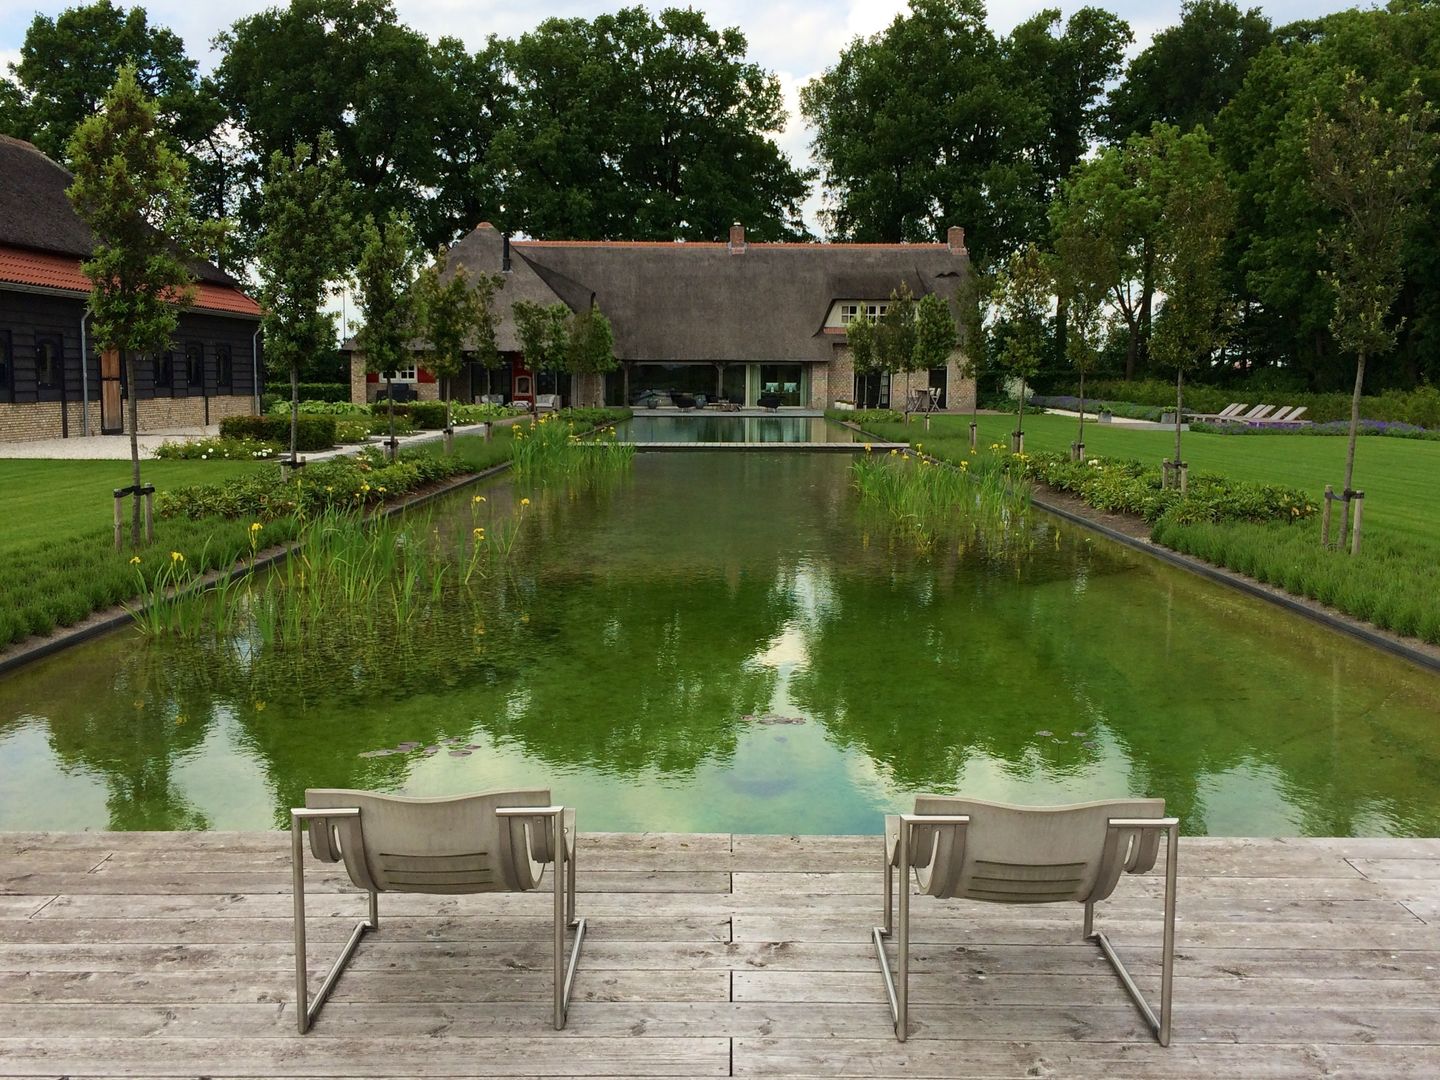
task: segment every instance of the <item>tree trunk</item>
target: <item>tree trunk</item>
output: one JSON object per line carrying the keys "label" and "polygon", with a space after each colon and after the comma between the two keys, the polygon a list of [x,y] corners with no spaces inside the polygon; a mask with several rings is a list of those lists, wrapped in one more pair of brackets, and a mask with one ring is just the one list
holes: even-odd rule
{"label": "tree trunk", "polygon": [[1175,425],[1175,447],[1174,460],[1177,471],[1177,478],[1180,464],[1182,460],[1181,453],[1181,433],[1183,398],[1183,369],[1177,368],[1177,387]]}
{"label": "tree trunk", "polygon": [[297,461],[299,384],[299,372],[297,364],[292,364],[290,368],[291,395],[290,425],[290,463],[292,468],[296,465]]}
{"label": "tree trunk", "polygon": [[1055,322],[1054,358],[1055,366],[1059,367],[1064,362],[1067,352],[1068,326],[1068,306],[1063,299],[1057,299]]}
{"label": "tree trunk", "polygon": [[138,403],[135,388],[134,362],[125,363],[130,433],[130,442],[132,469],[132,511],[131,534],[132,547],[137,548],[141,545],[141,471],[138,441]]}
{"label": "tree trunk", "polygon": [[1137,344],[1137,358],[1149,359],[1148,346],[1151,328],[1153,297],[1155,285],[1154,280],[1154,255],[1153,246],[1148,239],[1145,243],[1142,259],[1142,296],[1139,317],[1139,340]]}
{"label": "tree trunk", "polygon": [[386,449],[387,460],[393,461],[397,458],[395,442],[395,418],[393,394],[393,373],[387,372],[386,378],[387,396],[387,406],[389,430],[389,439]]}
{"label": "tree trunk", "polygon": [[453,428],[451,378],[448,374],[442,377],[442,392],[445,396],[445,425],[444,442],[445,452],[448,456],[453,453]]}
{"label": "tree trunk", "polygon": [[1358,354],[1355,383],[1352,398],[1343,493],[1347,501],[1352,490],[1353,475],[1363,381],[1367,355],[1363,351]]}
{"label": "tree trunk", "polygon": [[1085,399],[1084,380],[1085,372],[1082,366],[1079,372],[1079,423],[1077,441],[1077,445],[1083,446],[1084,440],[1084,415]]}
{"label": "tree trunk", "polygon": [[1019,402],[1017,417],[1017,424],[1016,435],[1023,435],[1023,415],[1026,393],[1025,394],[1026,380],[1022,373],[1020,385]]}

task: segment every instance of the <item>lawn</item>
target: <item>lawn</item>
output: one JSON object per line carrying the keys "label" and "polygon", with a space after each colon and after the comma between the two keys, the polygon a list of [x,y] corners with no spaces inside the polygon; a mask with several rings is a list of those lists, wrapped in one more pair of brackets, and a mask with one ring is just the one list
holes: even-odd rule
{"label": "lawn", "polygon": [[[131,468],[129,460],[47,460],[9,459],[0,461],[0,476],[7,498],[6,512],[0,516],[0,552],[33,542],[58,541],[109,526],[113,521],[113,489],[130,484]],[[276,469],[276,464],[244,461],[174,461],[146,460],[142,462],[142,482],[153,484],[157,490],[187,484],[219,482],[260,468]]]}
{"label": "lawn", "polygon": [[[1440,443],[1366,435],[1357,442],[1355,482],[1366,493],[1364,522],[1367,535],[1386,534],[1395,538],[1434,544],[1440,536]],[[1245,481],[1279,484],[1303,489],[1319,501],[1326,483],[1342,488],[1346,440],[1342,437],[1290,435],[1236,436],[1185,432],[1181,446],[1192,471],[1216,472]],[[1087,455],[1132,458],[1156,463],[1173,455],[1174,430],[1136,429],[1086,422]],[[1026,450],[1067,452],[1076,435],[1077,421],[1071,417],[1026,414]],[[942,416],[931,419],[930,445],[941,457],[956,452],[955,440],[968,440],[968,416]],[[1014,415],[979,415],[980,436],[985,443],[1007,442],[1015,422]],[[918,420],[910,425],[879,425],[874,434],[926,443],[927,436]]]}

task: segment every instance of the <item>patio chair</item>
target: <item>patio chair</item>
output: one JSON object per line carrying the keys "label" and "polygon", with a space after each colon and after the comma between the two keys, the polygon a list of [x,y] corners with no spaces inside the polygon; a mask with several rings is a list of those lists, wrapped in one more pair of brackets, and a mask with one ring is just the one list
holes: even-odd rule
{"label": "patio chair", "polygon": [[760,408],[767,409],[773,412],[778,410],[783,402],[783,398],[777,393],[762,393],[758,396],[757,403]]}
{"label": "patio chair", "polygon": [[1224,409],[1216,413],[1188,412],[1184,415],[1187,420],[1216,422],[1231,419],[1248,407],[1248,403],[1232,403]]}
{"label": "patio chair", "polygon": [[[914,813],[886,817],[884,926],[874,927],[872,939],[880,963],[898,1041],[907,1040],[910,921],[910,876],[913,868],[921,893],[942,899],[958,898],[1009,904],[1072,902],[1084,904],[1083,936],[1098,945],[1161,1045],[1169,1046],[1173,973],[1178,819],[1165,817],[1163,799],[1126,799],[1044,807],[1015,806],[972,799],[922,795],[916,798]],[[1168,834],[1159,1017],[1144,998],[1104,933],[1094,930],[1094,905],[1110,896],[1122,873],[1146,873],[1155,866],[1160,832]],[[883,943],[894,933],[898,942],[898,974],[893,977]],[[898,923],[893,914],[894,881],[897,871],[900,879]]]}
{"label": "patio chair", "polygon": [[484,405],[504,406],[505,402],[503,394],[481,394],[478,398],[478,403]]}
{"label": "patio chair", "polygon": [[[575,916],[575,810],[552,804],[548,790],[509,791],[434,798],[411,798],[345,789],[312,789],[306,791],[306,807],[291,810],[297,1020],[301,1035],[307,1032],[364,934],[378,929],[378,893],[387,892],[444,894],[530,891],[538,886],[546,863],[553,865],[554,1028],[564,1028],[586,921]],[[343,862],[353,884],[369,894],[368,918],[358,923],[311,1001],[308,994],[302,828],[307,825],[312,856],[325,863]],[[564,945],[567,926],[575,932],[567,963]]]}
{"label": "patio chair", "polygon": [[535,398],[535,403],[534,410],[537,414],[543,411],[558,411],[561,406],[560,394],[537,394]]}

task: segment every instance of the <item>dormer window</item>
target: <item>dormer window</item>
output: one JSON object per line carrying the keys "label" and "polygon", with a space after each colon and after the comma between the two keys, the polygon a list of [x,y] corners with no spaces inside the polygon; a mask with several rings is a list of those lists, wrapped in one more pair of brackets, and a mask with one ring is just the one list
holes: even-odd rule
{"label": "dormer window", "polygon": [[854,302],[841,302],[839,306],[839,319],[840,325],[844,326],[855,320],[862,313],[871,320],[877,320],[883,317],[888,309],[888,302],[872,302],[868,303]]}

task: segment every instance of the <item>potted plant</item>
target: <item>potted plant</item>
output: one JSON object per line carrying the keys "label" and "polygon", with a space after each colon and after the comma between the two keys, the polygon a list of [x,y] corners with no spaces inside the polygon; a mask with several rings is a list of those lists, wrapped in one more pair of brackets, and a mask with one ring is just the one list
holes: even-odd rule
{"label": "potted plant", "polygon": [[855,411],[856,407],[855,403],[852,399],[846,398],[837,398],[833,406],[836,411]]}

